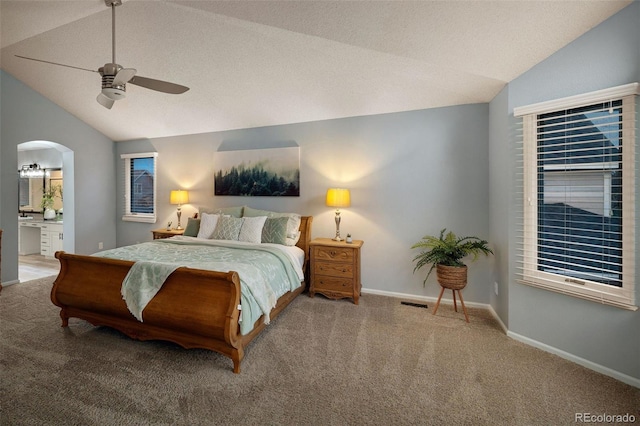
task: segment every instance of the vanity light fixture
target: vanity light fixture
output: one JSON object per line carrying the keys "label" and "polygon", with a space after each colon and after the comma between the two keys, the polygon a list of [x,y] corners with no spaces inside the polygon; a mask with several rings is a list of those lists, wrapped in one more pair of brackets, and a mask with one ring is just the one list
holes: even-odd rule
{"label": "vanity light fixture", "polygon": [[19,171],[20,177],[23,178],[41,178],[45,176],[45,170],[41,168],[39,164],[35,163],[31,164],[23,165]]}
{"label": "vanity light fixture", "polygon": [[336,207],[336,214],[335,218],[336,228],[336,235],[333,241],[342,241],[344,240],[340,237],[340,233],[339,229],[341,220],[340,213],[340,207],[350,207],[350,193],[349,189],[337,188],[331,188],[327,190],[326,199],[326,205],[330,207]]}
{"label": "vanity light fixture", "polygon": [[184,190],[172,190],[170,193],[170,204],[177,205],[177,210],[178,224],[175,229],[182,230],[181,223],[181,205],[189,202],[189,198],[188,191]]}

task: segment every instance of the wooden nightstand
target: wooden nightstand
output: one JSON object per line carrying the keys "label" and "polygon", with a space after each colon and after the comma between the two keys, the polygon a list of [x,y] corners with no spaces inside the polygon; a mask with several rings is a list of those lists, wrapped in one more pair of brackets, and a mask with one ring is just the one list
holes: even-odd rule
{"label": "wooden nightstand", "polygon": [[364,242],[356,239],[352,243],[338,242],[328,238],[316,238],[310,244],[311,275],[309,292],[310,297],[314,297],[315,293],[320,293],[331,299],[352,298],[355,304],[358,304],[361,288],[361,248]]}
{"label": "wooden nightstand", "polygon": [[157,229],[152,231],[153,235],[153,239],[160,239],[169,238],[177,235],[181,235],[184,233],[184,229],[179,229],[181,230],[174,229],[168,230],[165,228],[161,228],[163,229]]}

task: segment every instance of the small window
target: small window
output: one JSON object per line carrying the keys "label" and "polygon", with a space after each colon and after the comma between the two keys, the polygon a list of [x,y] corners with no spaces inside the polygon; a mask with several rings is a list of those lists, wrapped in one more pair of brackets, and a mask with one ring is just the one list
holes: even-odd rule
{"label": "small window", "polygon": [[122,154],[120,158],[124,159],[125,203],[125,211],[121,220],[156,223],[156,165],[157,153],[142,153],[140,154]]}
{"label": "small window", "polygon": [[530,285],[628,309],[635,310],[635,217],[635,95],[638,85],[627,87],[629,93],[620,93],[620,88],[595,93],[523,108],[523,145],[522,190],[523,214],[521,220],[522,248],[519,252],[520,282]]}

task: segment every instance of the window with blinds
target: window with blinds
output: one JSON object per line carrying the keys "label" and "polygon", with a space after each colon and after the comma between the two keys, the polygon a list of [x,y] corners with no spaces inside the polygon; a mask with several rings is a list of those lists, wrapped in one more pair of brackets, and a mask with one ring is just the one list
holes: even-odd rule
{"label": "window with blinds", "polygon": [[523,108],[514,112],[522,116],[523,151],[522,174],[522,197],[523,207],[521,245],[518,254],[520,282],[630,309],[635,309],[635,212],[636,176],[635,146],[636,142],[635,105],[638,85],[626,85],[627,94],[616,87],[618,96],[612,99],[610,91],[604,91]]}
{"label": "window with blinds", "polygon": [[127,221],[150,222],[155,224],[156,218],[156,180],[155,178],[157,153],[142,153],[138,154],[122,154],[121,157],[124,161],[125,203],[125,209],[122,220]]}

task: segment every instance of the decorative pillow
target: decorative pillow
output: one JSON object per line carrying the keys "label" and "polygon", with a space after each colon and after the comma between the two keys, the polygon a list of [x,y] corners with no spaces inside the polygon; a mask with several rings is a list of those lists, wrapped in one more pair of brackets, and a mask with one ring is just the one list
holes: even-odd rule
{"label": "decorative pillow", "polygon": [[300,238],[300,234],[299,229],[301,221],[301,217],[299,214],[291,213],[273,213],[271,217],[275,218],[284,217],[288,218],[287,229],[287,233],[285,245],[290,246],[294,246]]}
{"label": "decorative pillow", "polygon": [[287,217],[289,220],[287,225],[286,238],[284,245],[293,246],[297,243],[300,237],[299,229],[301,221],[301,215],[294,213],[281,213],[263,210],[254,209],[245,205],[243,216],[247,217],[266,216],[270,218]]}
{"label": "decorative pillow", "polygon": [[277,218],[267,218],[265,222],[264,226],[262,230],[262,243],[272,243],[285,245],[287,238],[286,239],[287,229],[287,224],[290,218],[284,217]]}
{"label": "decorative pillow", "polygon": [[234,217],[226,216],[222,216],[219,220],[211,238],[221,240],[238,240],[238,239],[243,222],[243,219]]}
{"label": "decorative pillow", "polygon": [[199,210],[200,214],[205,213],[213,214],[226,215],[239,218],[243,216],[243,205],[238,207],[215,208],[211,208],[201,207]]}
{"label": "decorative pillow", "polygon": [[201,219],[188,218],[188,222],[184,232],[183,235],[186,236],[195,237],[198,235],[200,226]]}
{"label": "decorative pillow", "polygon": [[210,239],[216,227],[220,217],[220,215],[214,214],[205,213],[201,213],[200,224],[199,229],[197,234],[197,238]]}
{"label": "decorative pillow", "polygon": [[243,217],[258,217],[262,216],[271,217],[274,212],[271,211],[255,209],[247,206],[245,206],[243,212]]}
{"label": "decorative pillow", "polygon": [[258,217],[247,217],[243,218],[242,226],[239,235],[238,240],[258,244],[262,242],[262,232],[267,216],[260,216]]}

